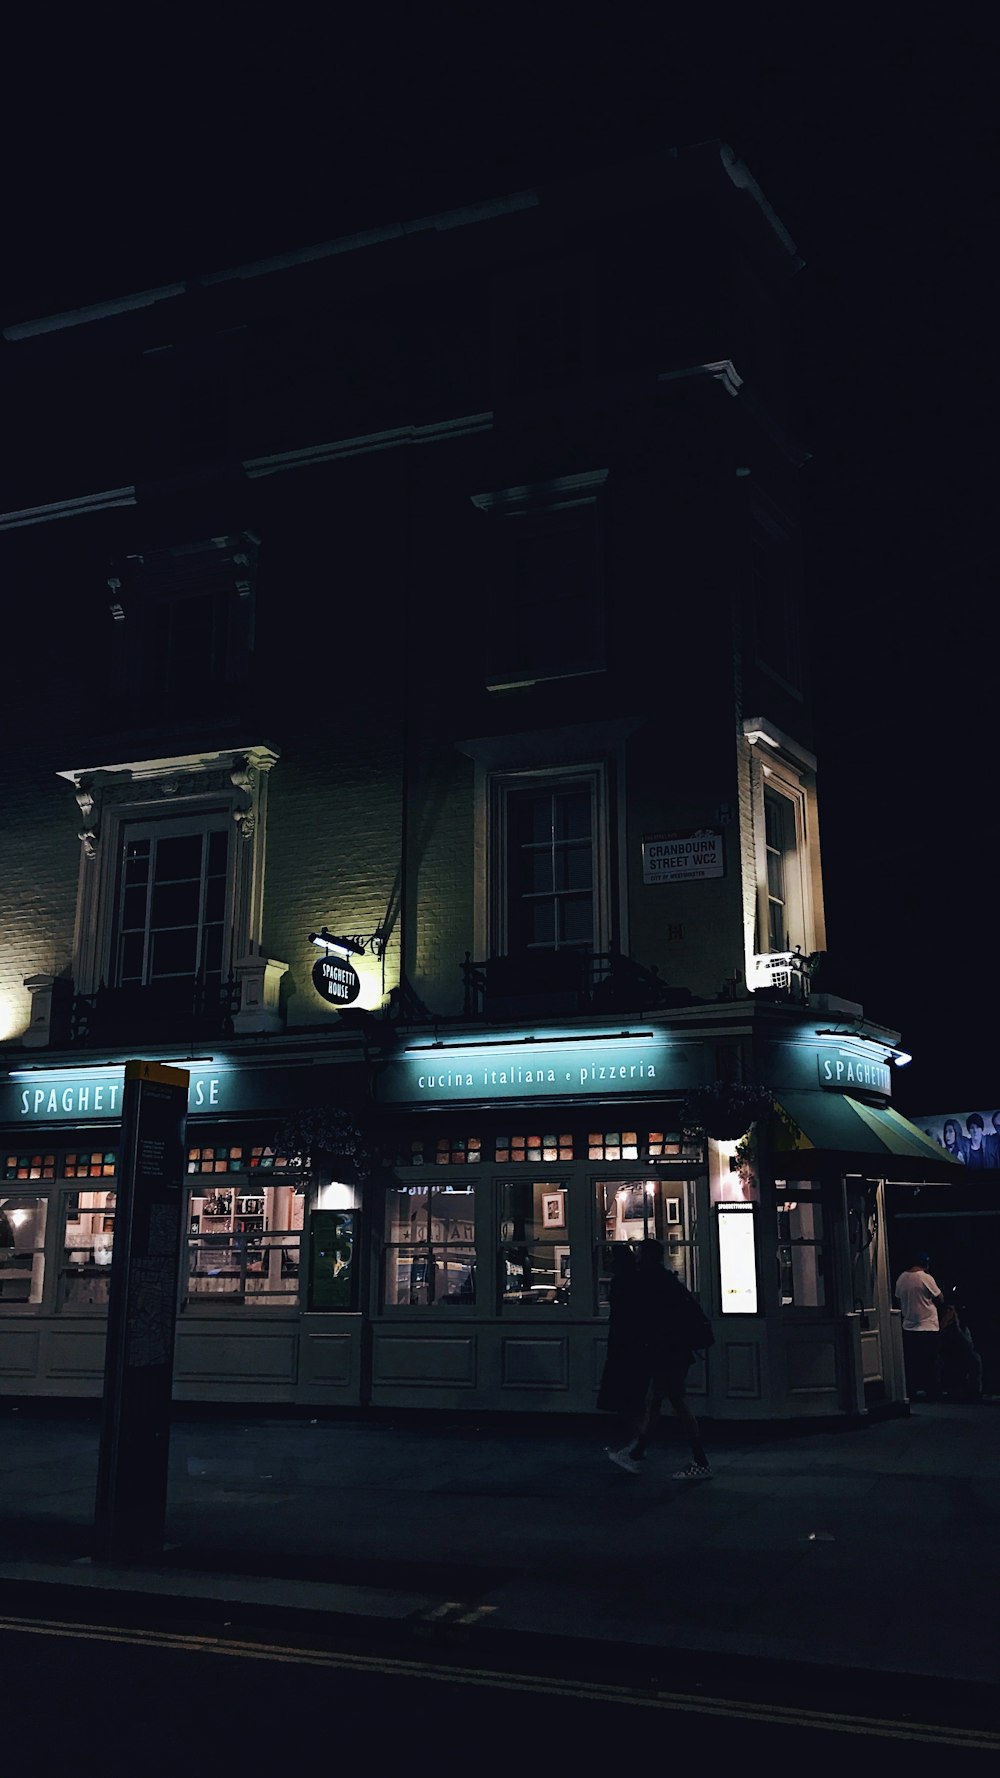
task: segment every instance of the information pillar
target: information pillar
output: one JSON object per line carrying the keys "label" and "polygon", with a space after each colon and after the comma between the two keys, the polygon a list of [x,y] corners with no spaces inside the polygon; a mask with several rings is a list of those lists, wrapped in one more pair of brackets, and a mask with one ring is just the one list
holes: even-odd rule
{"label": "information pillar", "polygon": [[131,1556],[162,1550],[166,1507],[173,1364],[182,1232],[185,1124],[189,1082],[188,1071],[137,1060],[126,1064],[121,1149],[110,1292],[104,1386],[104,1413],[99,1458],[96,1515],[97,1547],[104,1555]]}

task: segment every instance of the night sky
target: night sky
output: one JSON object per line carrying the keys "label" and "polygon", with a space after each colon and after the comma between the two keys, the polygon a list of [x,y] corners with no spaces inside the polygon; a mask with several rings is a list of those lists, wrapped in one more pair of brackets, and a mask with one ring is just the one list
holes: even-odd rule
{"label": "night sky", "polygon": [[829,947],[823,983],[901,1031],[915,1062],[896,1076],[896,1101],[908,1112],[1000,1105],[1000,1063],[992,1037],[994,956],[994,684],[997,656],[996,433],[999,29],[901,36],[873,14],[858,41],[830,14],[831,41],[735,33],[721,15],[710,44],[683,43],[673,15],[638,32],[617,9],[546,32],[543,14],[459,15],[448,38],[400,37],[391,13],[380,15],[367,39],[340,20],[225,42],[179,35],[178,14],[142,10],[144,37],[99,43],[89,16],[80,41],[18,46],[9,59],[0,312],[6,323],[673,146],[721,136],[742,156],[799,246],[800,358],[808,464],[802,471],[820,748],[820,797]]}

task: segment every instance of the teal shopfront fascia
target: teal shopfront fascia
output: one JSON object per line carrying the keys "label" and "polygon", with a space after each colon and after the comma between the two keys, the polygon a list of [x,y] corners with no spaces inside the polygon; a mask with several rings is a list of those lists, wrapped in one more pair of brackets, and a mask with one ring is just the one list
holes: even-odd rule
{"label": "teal shopfront fascia", "polygon": [[[236,1054],[209,1058],[155,1055],[190,1073],[185,1152],[186,1246],[178,1311],[174,1388],[175,1399],[265,1403],[359,1402],[362,1391],[362,1314],[365,1256],[360,1186],[350,1166],[339,1180],[278,1149],[275,1139],[289,1117],[310,1107],[337,1106],[363,1119],[370,1081],[354,1039],[338,1048],[271,1057]],[[85,1065],[32,1058],[0,1079],[0,1393],[10,1396],[93,1397],[101,1393],[109,1284],[119,1187],[121,1108],[126,1057]]]}
{"label": "teal shopfront fascia", "polygon": [[[382,1062],[374,1087],[385,1125],[394,1124],[393,1183],[383,1192],[372,1308],[371,1400],[378,1405],[585,1412],[593,1409],[606,1349],[607,1295],[612,1244],[652,1236],[663,1241],[667,1261],[697,1293],[713,1321],[716,1344],[692,1368],[688,1389],[698,1412],[716,1419],[858,1418],[905,1402],[899,1333],[886,1272],[883,1195],[887,1179],[940,1177],[941,1154],[891,1108],[892,1052],[886,1041],[824,1030],[806,1014],[748,1003],[671,1016],[623,1031],[472,1031],[433,1042],[421,1033]],[[683,1106],[691,1091],[723,1073],[768,1087],[775,1107],[745,1142],[684,1128]]]}
{"label": "teal shopfront fascia", "polygon": [[[856,1416],[904,1394],[881,1232],[885,1181],[940,1176],[941,1155],[891,1109],[885,1045],[818,1032],[815,1021],[747,1003],[663,1016],[626,1028],[449,1031],[447,1039],[395,1032],[382,1046],[191,1061],[187,1127],[188,1253],[178,1317],[175,1399],[356,1408],[592,1413],[606,1349],[608,1287],[613,1244],[653,1237],[714,1320],[715,1346],[692,1367],[688,1387],[697,1412],[720,1419]],[[1,1083],[4,1217],[13,1240],[0,1254],[3,1393],[54,1396],[99,1394],[117,1176],[116,1141],[123,1065],[23,1067]],[[289,1110],[328,1105],[356,1108],[378,1158],[363,1183],[349,1167],[304,1168],[275,1151],[275,1133]],[[719,1078],[722,1069],[771,1089],[776,1109],[743,1143],[684,1127],[682,1109],[691,1090]]]}

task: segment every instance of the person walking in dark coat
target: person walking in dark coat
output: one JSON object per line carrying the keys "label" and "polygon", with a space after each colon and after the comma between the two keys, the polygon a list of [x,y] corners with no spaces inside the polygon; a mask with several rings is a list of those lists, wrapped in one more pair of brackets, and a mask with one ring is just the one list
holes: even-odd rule
{"label": "person walking in dark coat", "polygon": [[638,1333],[638,1267],[633,1246],[615,1243],[610,1252],[611,1279],[608,1296],[609,1310],[607,1352],[597,1402],[598,1410],[618,1415],[624,1427],[633,1428],[641,1414],[645,1392],[641,1376],[637,1374],[635,1355]]}
{"label": "person walking in dark coat", "polygon": [[662,1243],[648,1239],[640,1244],[634,1282],[624,1286],[617,1300],[612,1293],[612,1312],[609,1330],[609,1357],[614,1350],[616,1367],[628,1367],[634,1400],[639,1404],[630,1441],[621,1449],[607,1451],[611,1461],[631,1475],[640,1473],[665,1398],[685,1430],[691,1449],[691,1463],[675,1473],[674,1479],[689,1481],[709,1479],[712,1475],[696,1419],[685,1400],[685,1380],[694,1356],[691,1340],[692,1313],[696,1313],[694,1299],[675,1275],[664,1268]]}

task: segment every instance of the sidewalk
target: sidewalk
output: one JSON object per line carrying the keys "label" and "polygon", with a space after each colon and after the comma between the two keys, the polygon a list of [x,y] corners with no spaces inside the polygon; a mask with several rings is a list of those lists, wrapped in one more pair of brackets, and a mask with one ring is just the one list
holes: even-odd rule
{"label": "sidewalk", "polygon": [[995,1684],[1000,1590],[1000,1529],[995,1502],[1000,1463],[1000,1406],[917,1405],[910,1416],[857,1430],[772,1433],[705,1427],[715,1479],[688,1485],[669,1479],[687,1457],[676,1425],[667,1420],[642,1477],[623,1475],[603,1454],[611,1423],[506,1430],[453,1418],[444,1423],[187,1417],[181,1408],[174,1426],[164,1555],[149,1564],[117,1567],[89,1557],[98,1443],[98,1419],[5,1404],[0,1416],[0,1614],[22,1586],[249,1604],[263,1611],[331,1614],[361,1626],[465,1626],[469,1633],[530,1634],[652,1653],[680,1650]]}

